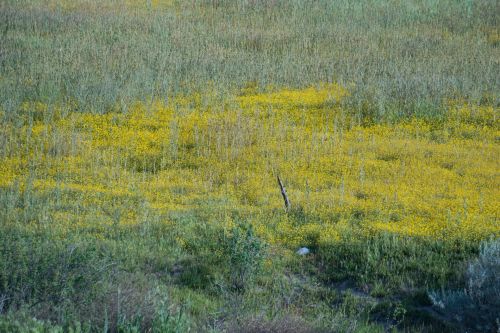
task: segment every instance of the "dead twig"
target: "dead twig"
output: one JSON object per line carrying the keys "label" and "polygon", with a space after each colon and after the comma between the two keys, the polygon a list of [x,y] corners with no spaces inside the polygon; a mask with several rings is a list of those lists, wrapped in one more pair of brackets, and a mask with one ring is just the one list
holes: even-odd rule
{"label": "dead twig", "polygon": [[280,187],[281,193],[283,197],[284,202],[286,211],[290,211],[291,207],[291,204],[287,195],[286,190],[279,176],[277,176],[278,183]]}

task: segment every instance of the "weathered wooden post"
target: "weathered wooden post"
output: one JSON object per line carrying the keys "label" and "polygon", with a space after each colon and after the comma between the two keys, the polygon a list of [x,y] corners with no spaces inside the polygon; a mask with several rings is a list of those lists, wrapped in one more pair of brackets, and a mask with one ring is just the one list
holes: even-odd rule
{"label": "weathered wooden post", "polygon": [[279,174],[277,177],[278,183],[280,187],[281,193],[282,194],[285,205],[285,208],[287,212],[290,211],[291,207],[291,204],[286,193],[286,190],[279,176]]}

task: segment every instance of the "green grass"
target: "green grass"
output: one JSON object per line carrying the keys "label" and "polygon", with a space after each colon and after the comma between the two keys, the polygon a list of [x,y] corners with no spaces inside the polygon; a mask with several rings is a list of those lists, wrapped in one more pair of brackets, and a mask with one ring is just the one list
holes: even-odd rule
{"label": "green grass", "polygon": [[[464,289],[468,263],[479,254],[479,243],[412,238],[387,234],[367,235],[356,225],[364,216],[353,214],[351,228],[336,242],[320,243],[318,235],[311,234],[306,241],[313,254],[301,258],[294,253],[298,249],[268,244],[257,236],[250,224],[235,211],[221,213],[217,202],[204,201],[200,208],[173,214],[167,218],[155,212],[137,195],[102,203],[102,207],[85,206],[78,193],[36,192],[28,186],[0,188],[0,332],[187,332],[258,332],[382,332],[386,331],[425,332],[461,331],[464,326],[432,310],[429,291]],[[169,98],[194,92],[216,91],[201,102],[207,105],[235,93],[246,87],[264,90],[274,87],[306,87],[322,82],[339,82],[353,91],[342,106],[357,115],[360,123],[388,122],[416,115],[440,123],[449,100],[464,100],[472,104],[499,105],[500,48],[498,40],[500,13],[498,1],[420,0],[398,1],[229,0],[173,1],[173,5],[155,6],[150,2],[126,8],[121,1],[82,0],[72,3],[46,0],[0,1],[0,122],[22,128],[21,105],[30,101],[46,103],[50,109],[62,106],[63,113],[125,111],[135,102]],[[53,229],[47,217],[65,210],[88,216],[89,225],[61,230]],[[11,142],[0,130],[0,157],[25,146],[23,141]],[[140,212],[137,225],[121,226],[119,213]],[[316,218],[297,208],[288,215],[297,225]],[[280,211],[269,217],[269,225],[277,224],[285,213]],[[228,215],[234,226],[223,229],[217,222]],[[101,207],[114,223],[103,225]],[[75,197],[71,204],[57,199],[62,195]],[[140,172],[148,172],[147,167],[134,163]]]}
{"label": "green grass", "polygon": [[115,225],[97,239],[91,226],[62,234],[39,220],[22,221],[27,210],[39,218],[50,203],[41,196],[30,197],[28,204],[24,196],[10,193],[12,205],[23,209],[1,209],[0,256],[0,297],[3,314],[0,323],[5,331],[21,331],[38,326],[64,330],[80,327],[85,331],[146,331],[150,329],[169,332],[238,330],[237,327],[251,330],[272,328],[278,331],[319,332],[381,332],[388,327],[418,332],[455,331],[459,327],[439,317],[433,310],[426,291],[461,288],[467,261],[478,253],[476,245],[387,235],[364,236],[355,226],[340,242],[317,244],[314,235],[309,238],[313,255],[302,257],[294,255],[295,250],[271,246],[257,237],[248,223],[234,215],[235,226],[227,230],[203,218],[204,211],[177,215],[175,224],[163,224],[160,217],[150,212],[147,219],[135,226]]}
{"label": "green grass", "polygon": [[54,103],[76,103],[75,109],[102,112],[118,108],[125,110],[131,102],[156,98],[167,99],[171,95],[214,88],[221,94],[232,92],[252,82],[263,88],[268,86],[305,87],[318,82],[337,82],[354,86],[354,94],[348,102],[356,112],[383,119],[411,114],[432,114],[441,112],[443,99],[463,98],[474,103],[498,103],[498,74],[500,70],[498,41],[494,38],[498,32],[498,4],[495,0],[473,1],[276,1],[179,1],[175,6],[134,8],[123,11],[119,1],[79,1],[70,9],[50,1],[20,1],[8,0],[0,6],[0,40],[2,47],[0,62],[0,106],[7,112],[14,112],[23,101],[30,100]]}

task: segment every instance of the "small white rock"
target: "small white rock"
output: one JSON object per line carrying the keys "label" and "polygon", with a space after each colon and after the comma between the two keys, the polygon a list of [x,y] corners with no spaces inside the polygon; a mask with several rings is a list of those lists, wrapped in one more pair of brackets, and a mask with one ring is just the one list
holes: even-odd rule
{"label": "small white rock", "polygon": [[297,252],[297,254],[302,256],[305,255],[309,254],[310,252],[310,251],[307,247],[304,247],[300,248]]}

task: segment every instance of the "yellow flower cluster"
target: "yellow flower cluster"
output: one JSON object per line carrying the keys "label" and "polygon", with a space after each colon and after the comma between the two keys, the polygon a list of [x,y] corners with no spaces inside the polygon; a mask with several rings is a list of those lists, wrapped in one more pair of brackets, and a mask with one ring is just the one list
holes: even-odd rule
{"label": "yellow flower cluster", "polygon": [[[338,102],[349,95],[348,90],[336,84],[323,84],[301,90],[278,90],[268,93],[249,91],[222,104],[200,103],[200,95],[180,97],[169,102],[136,103],[125,113],[94,114],[71,113],[46,120],[47,107],[39,103],[25,104],[22,109],[30,120],[21,130],[5,125],[0,135],[5,143],[0,160],[0,187],[6,189],[16,186],[27,188],[28,182],[35,193],[53,193],[53,205],[49,212],[52,225],[62,228],[83,228],[91,226],[97,231],[116,224],[141,224],[146,219],[144,209],[154,210],[167,224],[181,221],[177,217],[196,212],[200,219],[230,226],[234,212],[250,221],[258,232],[270,242],[300,246],[313,236],[319,241],[334,241],[348,228],[358,228],[369,233],[384,231],[407,235],[440,238],[479,240],[499,232],[500,158],[498,107],[451,104],[448,118],[440,123],[413,118],[393,124],[360,125]],[[291,213],[285,214],[276,179],[277,174],[284,180],[293,208]]]}

